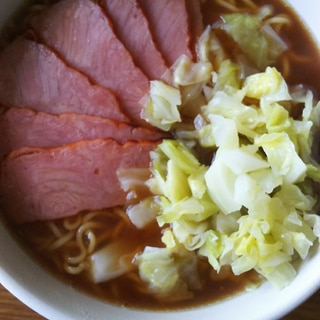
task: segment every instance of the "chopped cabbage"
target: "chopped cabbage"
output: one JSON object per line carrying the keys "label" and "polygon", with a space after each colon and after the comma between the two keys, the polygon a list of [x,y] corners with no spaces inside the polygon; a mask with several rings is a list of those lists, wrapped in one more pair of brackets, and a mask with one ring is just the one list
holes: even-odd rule
{"label": "chopped cabbage", "polygon": [[259,99],[263,98],[268,101],[282,101],[289,100],[290,98],[286,82],[281,75],[275,68],[267,67],[265,72],[257,73],[250,76],[245,79],[244,85],[244,89],[247,97]]}
{"label": "chopped cabbage", "polygon": [[233,14],[226,14],[222,16],[223,23],[222,27],[234,40],[251,60],[253,62],[261,69],[263,69],[273,64],[281,53],[287,49],[287,47],[285,43],[268,24],[264,25],[262,19],[259,15],[255,15],[247,13],[235,13]]}
{"label": "chopped cabbage", "polygon": [[150,96],[147,103],[146,107],[142,111],[142,118],[146,120],[156,127],[165,131],[169,131],[174,124],[181,121],[180,114],[178,108],[181,103],[180,93],[178,89],[167,84],[161,81],[156,80],[150,82]]}
{"label": "chopped cabbage", "polygon": [[162,291],[166,292],[171,291],[178,281],[179,277],[178,269],[172,256],[169,249],[165,248],[158,248],[146,247],[141,255],[136,256],[136,262],[139,264],[140,272],[142,279],[147,280],[153,288]]}
{"label": "chopped cabbage", "polygon": [[212,64],[213,68],[217,68],[226,58],[226,54],[221,44],[218,39],[214,34],[210,26],[208,26],[202,34],[198,41],[197,48],[198,60],[205,63],[209,62]]}
{"label": "chopped cabbage", "polygon": [[138,203],[130,206],[126,209],[126,213],[130,220],[138,229],[142,229],[148,225],[148,224],[156,219],[156,213],[157,211],[155,203],[152,197],[146,197],[148,198],[142,200]]}
{"label": "chopped cabbage", "polygon": [[133,266],[132,261],[134,254],[134,246],[129,244],[127,239],[122,239],[110,243],[96,252],[92,254],[89,258],[90,261],[89,276],[94,283],[98,283],[113,279],[133,269],[134,265]]}
{"label": "chopped cabbage", "polygon": [[272,169],[276,175],[284,177],[284,182],[291,183],[295,183],[301,181],[305,176],[307,169],[306,165],[299,156],[296,151],[294,145],[287,134],[284,132],[280,133],[273,133],[265,134],[257,138],[255,142],[257,145],[263,149],[267,156],[268,161]]}
{"label": "chopped cabbage", "polygon": [[201,62],[193,63],[189,57],[182,55],[174,65],[174,72],[173,74],[174,80],[173,80],[176,85],[184,86],[197,84],[202,82],[205,83],[210,80],[211,76],[212,69],[212,65],[209,63]]}
{"label": "chopped cabbage", "polygon": [[[269,26],[262,23],[263,15],[239,14],[223,15],[223,23],[206,29],[198,43],[198,61],[194,62],[183,56],[174,67],[174,94],[151,88],[152,113],[148,104],[146,114],[155,118],[159,128],[171,130],[177,140],[164,140],[152,154],[151,177],[145,182],[152,194],[150,205],[154,207],[158,224],[164,229],[162,240],[164,248],[147,249],[136,257],[141,277],[147,281],[156,293],[181,291],[182,296],[187,292],[188,282],[181,272],[182,266],[188,259],[176,260],[178,251],[186,257],[206,258],[213,269],[218,272],[225,266],[230,266],[235,276],[253,269],[278,288],[283,288],[292,281],[296,273],[294,262],[297,258],[304,259],[308,256],[309,250],[320,237],[320,216],[315,212],[318,196],[312,184],[320,182],[320,167],[312,153],[313,136],[320,128],[320,102],[315,102],[312,93],[301,86],[291,88],[277,69],[271,66],[279,55],[286,49],[286,45]],[[214,33],[216,27],[222,27],[239,44],[247,58],[256,65],[249,74],[243,73],[242,62],[231,60]],[[301,117],[293,118],[291,111],[298,104],[302,106]],[[198,272],[194,266],[191,276],[197,278]]]}
{"label": "chopped cabbage", "polygon": [[159,298],[164,299],[168,298],[171,301],[183,300],[192,298],[193,295],[190,289],[196,289],[200,287],[200,280],[196,268],[196,258],[195,253],[186,250],[182,247],[178,252],[176,249],[168,248],[146,247],[142,253],[136,256],[135,262],[139,267],[140,275],[142,279],[149,283],[149,288]]}

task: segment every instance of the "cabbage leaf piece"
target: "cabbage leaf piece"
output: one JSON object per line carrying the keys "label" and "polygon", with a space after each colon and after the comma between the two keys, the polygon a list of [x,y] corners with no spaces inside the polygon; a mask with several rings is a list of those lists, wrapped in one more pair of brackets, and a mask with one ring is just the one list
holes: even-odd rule
{"label": "cabbage leaf piece", "polygon": [[90,277],[94,283],[98,283],[110,280],[118,277],[135,268],[131,262],[135,253],[135,246],[128,241],[128,239],[121,239],[110,243],[105,246],[92,254],[89,258],[90,263],[90,267],[88,271]]}
{"label": "cabbage leaf piece", "polygon": [[287,47],[283,40],[276,33],[269,24],[263,24],[260,16],[247,13],[235,13],[233,14],[226,14],[222,16],[223,24],[223,29],[230,35],[243,51],[256,65],[260,70],[264,70],[266,67],[274,64],[278,56],[285,51]]}
{"label": "cabbage leaf piece", "polygon": [[282,76],[277,70],[276,68],[267,67],[265,71],[260,73],[256,73],[247,77],[245,80],[243,88],[246,92],[246,96],[252,98],[260,99],[262,98],[268,101],[274,101],[272,102],[290,100],[290,96],[288,90],[287,84]]}
{"label": "cabbage leaf piece", "polygon": [[144,251],[135,257],[135,262],[138,266],[141,279],[148,283],[150,291],[154,293],[156,297],[163,299],[169,299],[173,301],[189,299],[193,297],[192,292],[188,289],[198,289],[201,285],[197,269],[197,260],[194,252],[188,251],[181,246],[178,251],[176,247],[172,248],[145,247]]}
{"label": "cabbage leaf piece", "polygon": [[268,160],[272,169],[276,175],[284,176],[284,183],[295,183],[303,180],[305,176],[307,171],[307,167],[306,165],[299,156],[296,151],[294,145],[287,134],[284,132],[279,133],[273,133],[265,134],[256,139],[255,143],[260,147],[262,147],[267,156]]}
{"label": "cabbage leaf piece", "polygon": [[181,121],[180,113],[178,109],[181,102],[180,90],[161,81],[155,80],[150,82],[150,89],[149,98],[146,104],[146,107],[142,109],[141,117],[154,126],[160,129],[165,131],[169,131],[174,124]]}

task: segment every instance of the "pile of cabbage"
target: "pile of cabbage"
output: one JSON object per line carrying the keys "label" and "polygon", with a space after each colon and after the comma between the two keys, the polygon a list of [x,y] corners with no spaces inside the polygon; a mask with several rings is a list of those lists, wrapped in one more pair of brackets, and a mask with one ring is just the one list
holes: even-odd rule
{"label": "pile of cabbage", "polygon": [[[188,289],[199,286],[196,259],[207,259],[213,269],[219,272],[223,266],[230,266],[235,276],[253,269],[279,289],[287,286],[297,274],[293,263],[298,259],[306,259],[312,246],[320,239],[320,218],[316,213],[318,198],[315,187],[320,180],[319,164],[312,157],[313,138],[319,127],[320,102],[314,101],[312,92],[300,85],[289,89],[285,80],[275,67],[270,67],[287,47],[268,24],[261,28],[261,22],[266,16],[260,13],[256,15],[244,14],[226,14],[220,23],[206,29],[199,41],[197,63],[182,55],[173,68],[174,84],[170,85],[160,81],[152,81],[149,101],[142,116],[156,127],[173,133],[176,139],[163,141],[152,154],[151,177],[144,182],[152,194],[128,209],[133,221],[140,221],[146,211],[146,222],[154,218],[164,230],[162,240],[164,248],[148,247],[135,258],[142,279],[148,282],[152,290],[157,293],[183,292],[187,297]],[[244,56],[237,61],[232,61],[215,35],[214,28],[224,29],[243,49]],[[299,106],[302,115],[292,118],[293,111]],[[201,158],[201,152],[211,157],[209,163]],[[251,37],[241,34],[245,30]]]}

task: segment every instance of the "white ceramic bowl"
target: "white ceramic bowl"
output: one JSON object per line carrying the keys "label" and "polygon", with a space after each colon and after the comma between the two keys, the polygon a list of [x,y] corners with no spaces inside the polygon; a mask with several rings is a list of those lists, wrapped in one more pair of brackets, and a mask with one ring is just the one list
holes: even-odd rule
{"label": "white ceramic bowl", "polygon": [[[216,304],[186,311],[170,312],[162,312],[138,311],[110,305],[94,299],[80,292],[57,280],[44,270],[27,255],[12,238],[0,220],[0,283],[25,304],[48,319],[68,320],[72,319],[91,320],[111,319],[152,320],[173,320],[182,319],[187,320],[202,319],[222,319],[227,320],[231,319],[246,320],[278,319],[299,305],[315,292],[320,286],[320,251],[316,250],[302,265],[296,278],[290,286],[281,291],[277,291],[270,284],[266,283],[257,290],[245,293]],[[320,41],[320,28],[318,28],[318,16],[320,9],[320,2],[312,0],[287,0],[300,15],[316,38]],[[23,0],[0,0],[0,28],[5,21]]]}

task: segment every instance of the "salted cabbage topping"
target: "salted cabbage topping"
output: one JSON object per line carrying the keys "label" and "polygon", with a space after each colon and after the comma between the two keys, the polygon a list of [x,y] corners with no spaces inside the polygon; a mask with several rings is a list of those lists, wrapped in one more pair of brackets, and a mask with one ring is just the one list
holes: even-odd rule
{"label": "salted cabbage topping", "polygon": [[[259,68],[252,72],[245,72],[242,63],[229,60],[210,27],[205,30],[198,43],[198,61],[194,62],[183,56],[173,67],[173,83],[169,85],[158,82],[152,82],[149,102],[144,117],[159,128],[172,131],[176,139],[163,141],[152,154],[151,177],[145,182],[151,192],[150,201],[155,212],[158,224],[164,229],[162,240],[164,248],[147,247],[136,259],[142,277],[157,293],[181,291],[185,295],[190,282],[196,285],[197,279],[192,281],[185,276],[186,265],[190,265],[189,274],[196,278],[197,272],[195,264],[190,264],[195,255],[208,260],[214,270],[218,272],[225,266],[230,266],[235,276],[253,269],[279,289],[287,286],[297,274],[293,263],[299,258],[305,259],[314,243],[320,240],[320,218],[315,211],[318,198],[313,186],[320,181],[319,166],[312,155],[313,134],[319,130],[320,103],[315,101],[311,92],[302,86],[289,88],[281,73],[275,68],[270,66],[285,47],[269,26],[262,31],[257,30],[261,17],[238,14],[224,17],[223,27],[234,39],[251,52],[249,56]],[[248,39],[241,34],[244,23],[255,39]],[[293,119],[292,111],[299,106],[302,115]],[[255,49],[247,46],[251,43],[256,43]]]}

